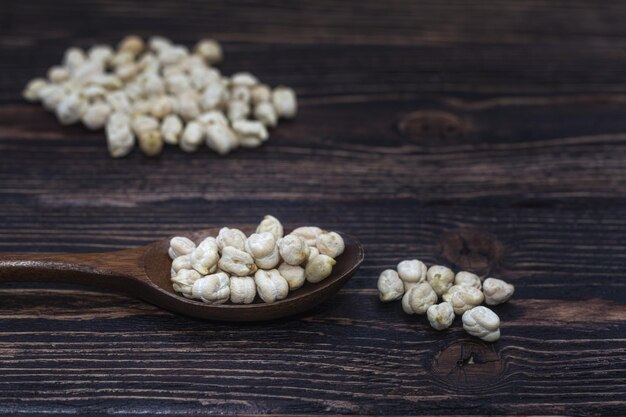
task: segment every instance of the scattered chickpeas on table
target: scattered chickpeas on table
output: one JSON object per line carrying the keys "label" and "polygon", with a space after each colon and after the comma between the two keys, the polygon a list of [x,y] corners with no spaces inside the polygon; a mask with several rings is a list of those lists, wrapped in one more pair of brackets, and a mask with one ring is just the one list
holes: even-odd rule
{"label": "scattered chickpeas on table", "polygon": [[[462,315],[463,328],[470,334],[488,342],[494,342],[500,338],[500,320],[496,313],[481,304],[484,302],[491,306],[500,304],[509,300],[514,292],[514,286],[500,279],[488,278],[483,282],[479,276],[463,270],[455,274],[452,270],[444,266],[434,265],[429,268],[420,260],[403,260],[397,266],[397,270],[389,269],[383,271],[378,278],[377,286],[380,300],[385,303],[401,299],[403,311],[408,314],[426,315],[432,327],[437,330],[444,330],[451,326],[456,315]],[[440,297],[443,301],[437,305]]]}
{"label": "scattered chickpeas on table", "polygon": [[187,298],[196,299],[211,304],[222,304],[229,301],[234,304],[251,304],[258,296],[264,303],[271,303],[286,298],[290,291],[294,291],[303,286],[305,282],[318,283],[330,276],[337,259],[345,250],[344,240],[338,233],[311,226],[300,227],[285,236],[283,226],[277,218],[267,215],[259,224],[255,233],[248,236],[239,229],[225,227],[220,230],[217,236],[207,236],[198,244],[185,237],[175,237],[171,239],[168,254],[172,260],[171,271],[171,279],[174,290]]}
{"label": "scattered chickpeas on table", "polygon": [[131,153],[137,143],[145,155],[154,156],[160,154],[165,144],[178,145],[184,152],[195,152],[204,144],[221,156],[239,147],[252,148],[259,146],[269,139],[268,129],[276,126],[279,119],[293,119],[297,113],[297,102],[294,90],[284,86],[271,87],[261,82],[249,72],[238,72],[229,77],[223,75],[215,66],[223,60],[222,48],[216,40],[206,39],[199,41],[191,52],[185,46],[175,44],[163,37],[152,37],[146,42],[136,35],[128,35],[114,48],[107,45],[95,45],[87,51],[74,47],[67,50],[61,65],[50,68],[46,78],[35,78],[27,84],[22,94],[26,100],[41,103],[48,111],[55,112],[60,124],[67,125],[81,122],[91,130],[105,129],[109,153],[114,159]]}

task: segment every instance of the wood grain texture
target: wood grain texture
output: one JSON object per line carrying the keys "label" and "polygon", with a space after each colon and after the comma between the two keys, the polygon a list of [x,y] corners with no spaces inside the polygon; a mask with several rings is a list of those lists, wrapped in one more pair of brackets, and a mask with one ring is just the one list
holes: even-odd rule
{"label": "wood grain texture", "polygon": [[[626,416],[626,84],[625,79],[626,5],[584,1],[385,1],[152,1],[3,1],[0,29],[0,252],[88,252],[124,249],[184,231],[227,225],[252,226],[267,212],[278,216],[290,227],[306,222],[356,235],[365,246],[366,258],[360,270],[336,296],[310,311],[288,319],[259,324],[229,324],[183,318],[119,294],[60,284],[1,284],[0,289],[0,415],[272,414],[505,415]],[[135,153],[122,160],[108,159],[102,134],[76,126],[60,127],[51,115],[20,100],[21,85],[59,61],[66,46],[116,41],[129,32],[167,35],[187,45],[206,34],[224,41],[226,73],[248,68],[269,84],[285,83],[297,89],[301,104],[299,118],[274,130],[268,145],[219,158],[205,151],[190,156],[170,147],[156,160]],[[495,309],[502,319],[502,340],[488,345],[464,334],[458,319],[449,331],[434,332],[423,317],[404,316],[399,304],[380,305],[374,285],[379,271],[412,257],[500,277],[517,285],[514,300]]]}

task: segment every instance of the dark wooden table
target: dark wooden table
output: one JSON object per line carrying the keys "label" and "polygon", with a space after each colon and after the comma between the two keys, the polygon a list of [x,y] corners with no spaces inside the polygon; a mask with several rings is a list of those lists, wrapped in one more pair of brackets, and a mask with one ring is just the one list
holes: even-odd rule
{"label": "dark wooden table", "polygon": [[[366,260],[358,273],[336,297],[308,313],[271,323],[235,325],[202,321],[174,315],[123,295],[61,285],[3,284],[0,288],[0,414],[163,414],[258,413],[289,415],[332,413],[461,415],[491,414],[626,415],[626,5],[579,1],[446,2],[382,1],[232,1],[4,1],[0,5],[0,251],[104,251],[131,247],[183,231],[223,225],[253,225],[266,213],[273,213],[290,226],[311,223],[357,235],[366,247]],[[136,152],[121,161],[108,158],[102,132],[91,132],[79,126],[60,127],[53,116],[19,98],[22,85],[59,61],[66,47],[116,41],[127,33],[161,34],[188,45],[206,35],[224,42],[226,74],[248,68],[268,83],[293,85],[300,97],[299,118],[274,130],[268,145],[219,158],[207,151],[189,155],[170,147],[156,160]],[[466,335],[458,321],[448,332],[433,331],[423,317],[404,316],[399,304],[379,304],[375,288],[378,272],[411,257],[501,277],[516,284],[515,299],[496,309],[502,320],[502,340],[488,345]]]}

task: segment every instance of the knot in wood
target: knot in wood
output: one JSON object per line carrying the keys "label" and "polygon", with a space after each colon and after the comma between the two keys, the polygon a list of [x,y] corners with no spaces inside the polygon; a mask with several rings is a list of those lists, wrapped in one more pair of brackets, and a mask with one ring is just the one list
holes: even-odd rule
{"label": "knot in wood", "polygon": [[439,244],[440,255],[461,269],[470,271],[482,276],[489,274],[499,262],[503,252],[503,244],[492,234],[475,229],[459,229],[445,234]]}
{"label": "knot in wood", "polygon": [[455,341],[443,349],[438,353],[434,360],[432,368],[434,375],[448,385],[452,385],[466,389],[468,388],[477,387],[483,388],[487,385],[493,384],[500,379],[504,368],[503,362],[493,346],[478,340],[468,340]]}
{"label": "knot in wood", "polygon": [[449,112],[432,110],[414,111],[402,117],[398,124],[398,129],[402,134],[410,139],[417,141],[421,141],[431,139],[450,139],[464,136],[470,130],[469,123],[463,120],[459,117]]}

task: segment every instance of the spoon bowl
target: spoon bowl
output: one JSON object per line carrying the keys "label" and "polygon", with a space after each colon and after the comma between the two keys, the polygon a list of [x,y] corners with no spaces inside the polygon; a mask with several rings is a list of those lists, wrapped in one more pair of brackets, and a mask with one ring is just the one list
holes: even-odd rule
{"label": "spoon bowl", "polygon": [[[78,254],[0,254],[0,282],[20,281],[41,282],[61,282],[94,286],[123,292],[173,312],[197,318],[225,321],[258,321],[274,319],[291,315],[305,311],[327,299],[337,292],[357,270],[363,260],[364,255],[362,246],[354,237],[340,233],[345,242],[345,252],[337,258],[331,275],[319,283],[314,284],[307,282],[300,288],[290,292],[286,298],[272,303],[265,303],[257,297],[252,304],[209,304],[185,298],[174,291],[170,276],[171,260],[168,255],[169,238],[157,241],[145,246],[114,252]],[[204,232],[182,234],[197,242],[203,237],[217,235],[218,229],[211,229]]]}

